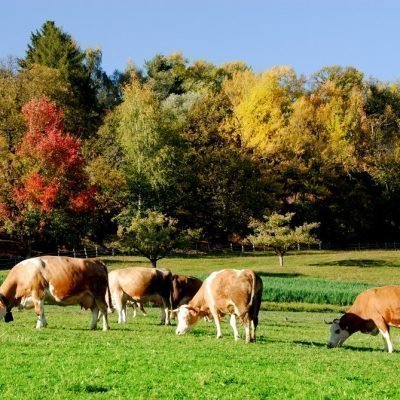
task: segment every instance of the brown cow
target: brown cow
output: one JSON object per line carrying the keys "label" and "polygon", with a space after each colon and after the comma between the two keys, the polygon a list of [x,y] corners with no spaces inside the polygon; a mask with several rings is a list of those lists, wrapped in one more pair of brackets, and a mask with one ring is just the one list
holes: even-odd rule
{"label": "brown cow", "polygon": [[328,344],[329,348],[341,346],[346,339],[354,333],[359,331],[366,334],[377,335],[380,331],[385,343],[385,348],[389,353],[393,353],[393,346],[390,339],[389,328],[391,326],[400,327],[400,286],[384,286],[382,287],[372,288],[365,291],[358,295],[350,309],[339,319],[335,319],[331,324],[330,337]]}
{"label": "brown cow", "polygon": [[109,274],[109,284],[112,300],[118,312],[118,323],[126,323],[126,308],[128,300],[142,303],[157,298],[161,298],[162,304],[162,314],[161,323],[167,325],[170,323],[168,309],[171,308],[171,297],[172,275],[170,271],[152,268],[136,267],[130,267],[111,271]]}
{"label": "brown cow", "polygon": [[[172,280],[172,293],[171,302],[172,308],[176,308],[184,304],[187,304],[194,296],[200,288],[202,284],[201,280],[197,278],[192,276],[178,275],[173,275]],[[128,300],[127,302],[127,306],[131,306],[133,310],[133,318],[137,317],[137,309],[138,307],[144,316],[148,315],[145,310],[142,302],[138,301]],[[153,306],[162,306],[162,301],[160,297],[153,297],[152,300]],[[174,317],[175,313],[171,310],[171,317]]]}
{"label": "brown cow", "polygon": [[229,269],[214,272],[204,281],[200,289],[190,302],[186,305],[182,305],[178,310],[178,326],[176,330],[176,334],[181,335],[189,331],[196,322],[202,317],[212,315],[217,329],[217,338],[222,337],[220,322],[220,317],[226,314],[231,314],[230,323],[233,330],[235,340],[241,339],[236,326],[236,317],[238,317],[241,323],[245,326],[246,338],[246,342],[250,342],[255,341],[255,333],[258,323],[258,315],[261,303],[263,284],[261,279],[251,270],[230,270]]}
{"label": "brown cow", "polygon": [[107,305],[105,297],[108,284],[108,277],[106,265],[100,260],[50,256],[44,256],[25,260],[13,267],[0,288],[0,319],[4,317],[6,322],[13,320],[11,310],[15,306],[21,305],[26,307],[33,306],[38,317],[36,328],[42,328],[47,326],[44,311],[44,301],[64,306],[78,304],[86,309],[90,308],[92,312],[92,318],[91,329],[96,329],[99,310],[103,318],[103,330],[108,330]]}

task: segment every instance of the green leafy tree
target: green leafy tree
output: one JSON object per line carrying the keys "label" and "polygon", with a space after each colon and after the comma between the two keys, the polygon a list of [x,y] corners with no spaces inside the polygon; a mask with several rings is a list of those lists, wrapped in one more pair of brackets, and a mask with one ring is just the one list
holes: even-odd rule
{"label": "green leafy tree", "polygon": [[263,221],[253,219],[248,226],[254,231],[254,234],[247,237],[247,240],[255,246],[264,246],[272,248],[279,257],[279,265],[282,267],[284,263],[283,259],[288,250],[299,244],[312,244],[319,243],[319,241],[316,237],[312,235],[310,231],[318,227],[320,223],[306,223],[300,226],[293,228],[290,226],[294,213],[288,213],[284,215],[274,213],[270,216],[264,216]]}
{"label": "green leafy tree", "polygon": [[100,110],[96,93],[96,86],[97,82],[93,80],[93,58],[89,50],[87,59],[85,52],[81,50],[74,39],[60,28],[56,26],[53,21],[46,21],[39,30],[31,34],[31,42],[28,46],[25,59],[18,60],[20,65],[23,70],[29,70],[35,65],[45,66],[59,71],[63,80],[69,84],[72,90],[73,96],[70,96],[67,104],[61,104],[62,108],[74,108],[73,118],[68,119],[66,122],[67,129],[82,137],[88,137],[94,134],[99,123]]}
{"label": "green leafy tree", "polygon": [[169,185],[171,174],[174,170],[175,154],[177,147],[176,136],[169,126],[168,122],[164,119],[161,104],[156,98],[148,85],[143,86],[137,79],[133,78],[131,82],[123,90],[123,101],[117,109],[117,115],[118,125],[116,129],[117,136],[124,153],[124,160],[123,169],[132,194],[137,200],[137,209],[141,210],[146,197],[152,201],[147,207],[154,207],[154,193],[160,189]]}
{"label": "green leafy tree", "polygon": [[127,214],[120,216],[121,221],[125,219],[125,223],[119,226],[118,233],[122,239],[122,243],[128,248],[149,259],[153,267],[156,268],[158,260],[163,258],[173,249],[182,244],[182,236],[177,227],[177,220],[169,217],[160,212],[147,210],[142,216],[138,213],[132,218],[127,218]]}

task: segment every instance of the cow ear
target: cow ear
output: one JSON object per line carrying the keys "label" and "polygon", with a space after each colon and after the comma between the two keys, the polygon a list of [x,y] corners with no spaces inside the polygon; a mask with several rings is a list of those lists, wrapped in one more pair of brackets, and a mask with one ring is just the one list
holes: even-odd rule
{"label": "cow ear", "polygon": [[200,308],[196,307],[190,307],[189,310],[192,315],[196,315],[200,313]]}

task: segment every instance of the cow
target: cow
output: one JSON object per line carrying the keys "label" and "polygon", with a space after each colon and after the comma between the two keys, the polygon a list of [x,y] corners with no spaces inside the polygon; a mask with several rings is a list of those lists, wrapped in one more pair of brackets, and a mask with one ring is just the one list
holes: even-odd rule
{"label": "cow", "polygon": [[341,346],[347,338],[358,331],[375,336],[380,332],[385,342],[385,350],[392,354],[393,346],[391,341],[389,332],[390,326],[400,327],[400,286],[388,286],[378,287],[369,289],[359,294],[350,308],[342,317],[330,322],[331,326],[330,331],[330,338],[328,342],[328,347],[332,348]]}
{"label": "cow", "polygon": [[184,304],[187,304],[195,295],[201,287],[203,282],[199,279],[195,277],[191,276],[179,275],[173,275],[172,282],[172,307],[175,309],[179,307]]}
{"label": "cow", "polygon": [[238,317],[241,323],[245,326],[246,342],[254,342],[256,338],[255,332],[258,324],[258,315],[261,303],[263,287],[262,279],[252,270],[242,270],[226,269],[211,273],[203,283],[199,290],[189,303],[178,308],[178,325],[176,331],[176,335],[182,335],[188,332],[201,317],[212,316],[216,325],[217,333],[217,339],[222,337],[220,322],[220,317],[226,314],[230,314],[230,324],[233,330],[235,340],[239,340],[240,336],[236,326],[236,318]]}
{"label": "cow", "polygon": [[44,301],[64,306],[77,304],[86,309],[91,309],[92,315],[91,329],[96,329],[99,311],[103,318],[103,330],[108,330],[107,303],[105,298],[108,285],[108,273],[106,265],[102,261],[95,259],[84,259],[55,256],[42,256],[24,260],[13,267],[0,287],[0,319],[4,318],[6,323],[13,320],[11,309],[16,306],[35,309],[37,316],[36,329],[47,327],[47,323],[44,312]]}
{"label": "cow", "polygon": [[[172,277],[172,289],[171,304],[172,308],[176,308],[184,304],[186,304],[190,301],[200,288],[202,284],[201,280],[193,276],[177,275],[174,274]],[[133,310],[133,318],[137,317],[137,308],[139,308],[143,316],[147,316],[147,313],[142,302],[131,300],[127,300],[127,306],[131,306]],[[162,306],[162,299],[159,297],[153,297],[152,300],[153,306]],[[175,318],[175,314],[171,309],[171,317]]]}
{"label": "cow", "polygon": [[118,312],[118,323],[126,323],[126,309],[128,300],[142,303],[156,298],[160,298],[162,303],[162,308],[161,324],[170,325],[169,312],[171,304],[172,273],[168,270],[140,267],[131,267],[114,270],[109,273],[109,285],[112,302]]}

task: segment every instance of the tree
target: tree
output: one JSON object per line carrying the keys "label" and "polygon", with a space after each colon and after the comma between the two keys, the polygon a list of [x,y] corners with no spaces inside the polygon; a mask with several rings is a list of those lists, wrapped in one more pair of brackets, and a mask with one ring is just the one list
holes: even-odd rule
{"label": "tree", "polygon": [[[134,76],[131,82],[124,87],[123,94],[124,99],[116,111],[116,116],[118,123],[116,130],[117,137],[124,151],[124,163],[122,167],[131,190],[132,195],[136,196],[138,211],[142,208],[145,194],[149,194],[148,199],[154,199],[154,192],[169,185],[171,174],[174,170],[175,152],[179,148],[176,135],[163,118],[163,113],[160,102],[156,98],[148,85],[143,86]],[[154,204],[147,204],[147,207],[154,207]]]}
{"label": "tree", "polygon": [[53,103],[48,102],[45,97],[39,100],[33,99],[24,106],[22,112],[27,125],[27,131],[17,148],[15,160],[12,165],[13,169],[13,178],[5,188],[1,187],[0,196],[0,220],[3,224],[3,228],[10,234],[17,235],[26,246],[29,255],[32,242],[38,239],[62,243],[75,242],[87,227],[83,218],[95,208],[95,197],[97,190],[95,186],[89,184],[89,178],[85,171],[85,161],[80,151],[81,147],[79,139],[63,132],[62,117],[62,111]]}
{"label": "tree", "polygon": [[126,218],[127,214],[120,216],[121,221],[125,219],[125,224],[119,225],[118,234],[122,239],[122,243],[130,249],[149,259],[153,267],[156,269],[157,261],[163,258],[174,248],[182,243],[182,236],[177,227],[177,220],[169,217],[159,212],[147,210],[142,216],[138,212],[133,218]]}
{"label": "tree", "polygon": [[283,257],[289,249],[299,244],[312,244],[319,243],[318,239],[309,232],[318,227],[320,223],[306,223],[300,226],[293,228],[290,226],[294,213],[288,213],[284,215],[274,213],[268,217],[269,216],[264,216],[264,220],[261,221],[253,219],[248,226],[254,231],[254,235],[249,235],[246,239],[255,246],[266,246],[272,248],[279,257],[279,265],[283,267]]}
{"label": "tree", "polygon": [[55,25],[54,21],[46,21],[39,30],[31,34],[31,42],[28,46],[25,59],[18,60],[22,70],[28,70],[37,65],[45,66],[59,71],[63,80],[70,85],[73,95],[68,99],[68,103],[62,106],[72,107],[74,111],[73,117],[68,120],[67,128],[76,135],[82,137],[88,137],[94,134],[98,126],[100,111],[96,91],[98,87],[97,82],[92,80],[94,77],[94,68],[96,57],[100,56],[98,54],[93,59],[93,53],[88,50],[88,57],[86,57],[86,53],[82,51],[70,35]]}

